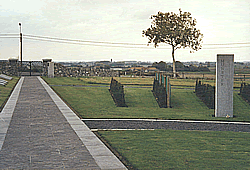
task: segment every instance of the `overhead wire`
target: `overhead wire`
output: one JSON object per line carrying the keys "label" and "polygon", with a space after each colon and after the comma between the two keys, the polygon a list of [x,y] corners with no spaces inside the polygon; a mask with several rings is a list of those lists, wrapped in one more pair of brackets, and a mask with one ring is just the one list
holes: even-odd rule
{"label": "overhead wire", "polygon": [[[25,39],[28,39],[41,41],[54,42],[68,44],[85,45],[91,46],[108,47],[113,47],[126,48],[130,48],[147,49],[152,49],[152,47],[148,47],[147,48],[145,44],[142,45],[145,45],[145,47],[141,47],[135,46],[137,47],[130,46],[125,46],[117,45],[115,44],[119,44],[118,43],[115,43],[109,44],[109,46],[103,42],[100,42],[103,44],[88,44],[86,43],[87,41],[80,41],[75,42],[74,40],[70,40],[74,42],[70,42],[65,39],[61,40],[63,39],[45,39],[30,37],[25,37]],[[232,46],[230,47],[217,47],[201,48],[204,49],[215,49],[232,48],[245,48],[250,47],[250,46]],[[163,49],[171,49],[170,47],[168,48],[160,48]],[[130,44],[128,43],[126,43],[126,45]],[[101,43],[99,42],[94,42],[97,43]],[[241,43],[244,44],[248,44],[246,43]],[[142,44],[137,44],[137,45],[141,45]],[[92,41],[88,41],[89,42],[91,42]],[[120,44],[122,44],[123,43],[119,43]]]}
{"label": "overhead wire", "polygon": [[21,38],[19,37],[1,37],[0,35],[0,38]]}
{"label": "overhead wire", "polygon": [[[25,36],[38,38],[49,39],[59,40],[70,41],[82,42],[93,43],[110,44],[127,45],[148,45],[146,44],[130,43],[113,42],[103,41],[96,41],[80,40],[74,39],[60,38],[56,37],[44,36],[33,35],[27,34],[22,35]],[[218,44],[220,43],[212,44],[213,43],[203,44],[204,45],[228,45],[245,44],[250,44],[250,42],[235,42],[231,43],[222,43]]]}
{"label": "overhead wire", "polygon": [[46,39],[60,40],[67,41],[79,42],[86,43],[91,43],[106,44],[110,44],[125,45],[148,45],[146,44],[142,44],[132,43],[128,43],[112,42],[96,41],[83,40],[71,39],[61,38],[53,37],[43,36],[31,35],[25,34],[22,36],[28,37],[32,37]]}
{"label": "overhead wire", "polygon": [[94,44],[81,43],[77,42],[79,43],[75,42],[69,42],[65,41],[51,40],[42,39],[27,37],[25,39],[37,40],[39,41],[54,42],[68,44],[84,45],[91,46],[107,47],[112,47],[127,48],[132,48],[147,49],[151,49],[153,48],[141,47],[125,46],[113,45],[106,46],[108,45]]}
{"label": "overhead wire", "polygon": [[[81,40],[77,39],[60,38],[56,37],[44,36],[35,35],[27,34],[23,34],[23,38],[26,39],[28,39],[40,41],[44,41],[51,42],[68,44],[83,45],[91,46],[108,47],[130,48],[147,49],[155,49],[153,48],[152,47],[153,43],[151,44],[128,43],[118,42],[98,41]],[[233,48],[246,48],[250,47],[250,46],[231,46],[234,45],[250,45],[250,42],[235,42],[231,43],[211,44],[201,44],[204,45],[206,47],[201,49],[214,49]],[[18,35],[20,34],[6,33],[0,33],[0,38],[21,38],[19,37],[10,37],[10,35]],[[167,47],[167,44],[161,44],[160,49],[172,49],[169,47]],[[208,48],[206,46],[221,46],[219,47],[208,47]],[[151,47],[148,46],[151,45]],[[140,46],[142,47],[137,47]]]}
{"label": "overhead wire", "polygon": [[9,35],[7,36],[12,35],[19,35],[21,34],[13,33],[0,33],[0,36],[4,36]]}

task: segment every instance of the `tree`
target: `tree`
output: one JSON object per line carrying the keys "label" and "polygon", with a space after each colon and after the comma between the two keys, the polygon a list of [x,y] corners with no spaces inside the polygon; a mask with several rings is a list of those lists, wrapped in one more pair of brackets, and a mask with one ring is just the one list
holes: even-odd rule
{"label": "tree", "polygon": [[191,18],[191,13],[187,12],[182,13],[181,9],[179,9],[180,14],[176,14],[172,12],[170,13],[164,13],[160,12],[159,11],[157,15],[152,15],[150,19],[153,19],[151,27],[146,30],[141,31],[143,35],[147,36],[149,40],[148,43],[154,43],[155,48],[157,47],[159,43],[166,43],[172,46],[173,69],[173,72],[175,78],[176,76],[175,61],[174,54],[175,50],[180,49],[178,48],[184,47],[182,48],[188,47],[191,49],[190,52],[191,53],[200,49],[201,49],[201,43],[203,36],[198,29],[195,28],[196,24],[196,19]]}

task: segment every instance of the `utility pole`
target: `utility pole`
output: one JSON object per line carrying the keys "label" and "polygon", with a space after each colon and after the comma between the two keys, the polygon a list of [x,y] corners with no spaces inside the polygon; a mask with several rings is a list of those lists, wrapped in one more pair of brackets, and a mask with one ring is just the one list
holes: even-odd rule
{"label": "utility pole", "polygon": [[20,29],[20,56],[21,66],[22,68],[22,36],[21,27],[21,23],[19,23]]}

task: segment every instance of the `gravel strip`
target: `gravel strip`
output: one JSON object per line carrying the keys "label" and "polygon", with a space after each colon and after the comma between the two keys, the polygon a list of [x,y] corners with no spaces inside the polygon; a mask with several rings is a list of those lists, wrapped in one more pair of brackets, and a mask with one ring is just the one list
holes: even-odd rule
{"label": "gravel strip", "polygon": [[155,121],[135,120],[83,120],[90,129],[97,129],[101,130],[106,129],[123,129],[121,130],[128,129],[161,129],[182,130],[190,130],[211,131],[224,131],[243,132],[250,132],[250,125],[248,124],[242,124],[222,123],[214,123],[194,122],[183,122],[173,121],[169,122],[159,121]]}

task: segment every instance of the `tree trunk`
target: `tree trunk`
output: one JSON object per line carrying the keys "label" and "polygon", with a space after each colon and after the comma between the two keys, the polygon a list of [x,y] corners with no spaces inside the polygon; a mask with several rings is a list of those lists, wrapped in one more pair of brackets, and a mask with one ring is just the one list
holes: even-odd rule
{"label": "tree trunk", "polygon": [[176,78],[176,71],[175,64],[174,51],[174,46],[172,46],[172,51],[173,65],[173,77]]}

